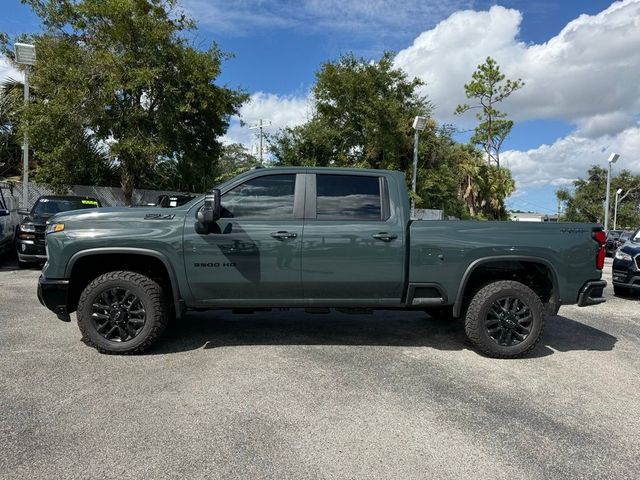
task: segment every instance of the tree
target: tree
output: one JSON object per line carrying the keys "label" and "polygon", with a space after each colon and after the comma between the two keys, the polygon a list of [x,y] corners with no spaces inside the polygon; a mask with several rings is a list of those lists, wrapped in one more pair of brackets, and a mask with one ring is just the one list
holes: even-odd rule
{"label": "tree", "polygon": [[476,117],[479,121],[470,142],[482,147],[487,156],[487,161],[490,165],[493,161],[500,168],[500,159],[499,154],[503,143],[509,134],[513,126],[513,122],[506,119],[506,113],[498,111],[494,106],[507,98],[515,91],[523,87],[524,83],[521,79],[513,80],[507,79],[505,82],[505,76],[496,62],[491,57],[487,57],[485,63],[478,66],[476,70],[472,75],[472,81],[464,86],[466,98],[474,98],[478,103],[474,105],[462,104],[457,106],[455,113],[460,115],[472,109],[479,109]]}
{"label": "tree", "polygon": [[144,182],[148,184],[151,172],[163,169],[167,161],[183,167],[177,171],[198,172],[188,183],[189,190],[202,191],[208,186],[203,183],[212,178],[222,149],[218,138],[226,132],[229,116],[236,113],[247,94],[214,85],[224,56],[214,43],[207,51],[199,51],[189,45],[184,34],[195,27],[195,23],[176,9],[178,0],[23,0],[41,18],[45,32],[33,37],[38,54],[38,62],[32,72],[32,84],[38,98],[29,106],[20,128],[30,128],[36,154],[42,161],[40,168],[53,184],[66,185],[70,176],[63,174],[79,167],[88,148],[104,152],[117,166],[126,201],[130,203],[134,188]]}
{"label": "tree", "polygon": [[[566,188],[559,189],[556,193],[558,200],[564,203],[564,210],[563,219],[567,221],[602,223],[604,218],[604,206],[606,195],[606,188],[607,170],[594,165],[588,171],[587,179],[579,179],[573,182],[573,191]],[[636,228],[640,223],[640,175],[634,175],[627,170],[622,170],[619,175],[611,178],[611,188],[610,217],[613,221],[613,216],[615,200],[615,193],[618,189],[622,189],[622,193],[619,199],[617,218],[617,226],[625,228]]]}
{"label": "tree", "polygon": [[403,71],[393,68],[393,56],[386,52],[379,60],[371,62],[348,53],[335,62],[325,62],[316,75],[316,82],[313,89],[313,115],[306,124],[279,132],[271,139],[272,151],[278,163],[288,165],[323,165],[397,169],[407,171],[412,159],[413,134],[410,124],[416,115],[428,115],[432,109],[431,104],[416,90],[423,83],[417,79],[409,80]]}

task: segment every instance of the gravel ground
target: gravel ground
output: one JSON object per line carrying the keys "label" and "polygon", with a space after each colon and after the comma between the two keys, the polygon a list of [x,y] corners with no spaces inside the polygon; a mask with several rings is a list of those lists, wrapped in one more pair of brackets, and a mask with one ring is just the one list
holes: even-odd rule
{"label": "gravel ground", "polygon": [[[37,302],[35,291],[39,271],[0,267],[0,478],[113,479],[215,478],[226,479],[386,478],[399,479],[637,478],[640,471],[640,306],[638,298],[616,298],[607,287],[608,303],[590,308],[563,307],[559,316],[548,318],[543,342],[527,359],[491,360],[473,351],[465,341],[461,323],[427,318],[425,314],[380,312],[373,315],[312,315],[294,311],[235,316],[226,312],[191,315],[173,327],[155,348],[140,357],[104,356],[81,343],[77,326],[61,322]],[[610,281],[610,262],[604,277]]]}

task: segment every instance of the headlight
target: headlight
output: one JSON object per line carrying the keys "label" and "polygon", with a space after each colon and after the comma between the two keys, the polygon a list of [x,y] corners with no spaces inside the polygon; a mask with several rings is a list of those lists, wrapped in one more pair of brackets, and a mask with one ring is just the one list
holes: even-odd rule
{"label": "headlight", "polygon": [[618,250],[615,255],[615,259],[626,261],[631,261],[632,259],[631,255],[628,254],[622,251]]}
{"label": "headlight", "polygon": [[55,223],[47,225],[47,228],[46,233],[49,234],[64,231],[64,224],[62,223]]}
{"label": "headlight", "polygon": [[20,225],[20,230],[21,232],[30,233],[35,233],[36,229],[35,230],[35,225],[31,224],[24,224]]}

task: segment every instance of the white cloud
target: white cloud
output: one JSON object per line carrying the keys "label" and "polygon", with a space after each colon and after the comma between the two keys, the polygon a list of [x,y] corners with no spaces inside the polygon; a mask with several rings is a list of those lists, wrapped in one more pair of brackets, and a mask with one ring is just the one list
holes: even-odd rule
{"label": "white cloud", "polygon": [[[505,108],[515,120],[556,118],[584,125],[583,134],[601,135],[603,128],[594,126],[593,116],[610,116],[619,120],[625,114],[628,120],[640,110],[640,0],[627,0],[613,4],[608,8],[594,16],[582,15],[565,26],[559,34],[542,44],[526,44],[517,39],[522,16],[517,10],[496,6],[487,11],[461,11],[455,13],[432,29],[421,34],[412,45],[398,54],[396,64],[410,74],[426,81],[425,91],[437,107],[436,116],[443,121],[460,123],[460,118],[452,116],[455,106],[466,101],[463,86],[471,77],[473,70],[488,56],[495,58],[509,78],[522,78],[527,85],[505,102]],[[619,129],[626,126],[616,122]]]}
{"label": "white cloud", "polygon": [[[282,128],[295,126],[306,122],[310,115],[310,103],[307,96],[282,96],[261,92],[256,92],[251,97],[250,101],[242,106],[239,117],[234,118],[227,133],[223,139],[224,143],[241,143],[249,147],[256,142],[256,130],[249,130],[249,126],[257,124],[260,119],[270,121],[272,126],[264,130],[268,133],[272,133]],[[246,124],[241,126],[241,121]]]}
{"label": "white cloud", "polygon": [[640,125],[633,125],[613,135],[603,135],[596,138],[588,138],[575,133],[558,140],[550,145],[543,145],[527,151],[506,151],[502,155],[503,164],[508,165],[517,181],[519,188],[537,187],[547,185],[560,186],[569,184],[576,178],[583,177],[590,166],[595,164],[605,167],[607,159],[611,152],[617,152],[622,156],[615,165],[615,169],[627,169],[640,174]]}
{"label": "white cloud", "polygon": [[419,0],[404,0],[400,6],[396,0],[277,0],[268,2],[263,0],[183,0],[184,6],[201,25],[226,34],[244,34],[256,28],[283,29],[295,28],[310,31],[327,30],[344,32],[353,37],[403,37],[411,31],[419,31],[461,8],[468,8],[473,4],[473,0],[441,0],[436,2]]}
{"label": "white cloud", "polygon": [[10,61],[4,56],[0,55],[0,82],[10,78],[13,79],[22,81],[23,76],[21,72],[13,67]]}

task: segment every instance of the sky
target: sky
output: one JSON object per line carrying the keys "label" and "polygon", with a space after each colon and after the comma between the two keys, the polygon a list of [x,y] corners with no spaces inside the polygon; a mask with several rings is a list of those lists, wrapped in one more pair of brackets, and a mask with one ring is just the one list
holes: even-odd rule
{"label": "sky", "polygon": [[[234,118],[224,141],[242,143],[251,148],[256,142],[254,132],[246,128],[263,118],[272,122],[269,132],[302,123],[308,118],[310,89],[320,65],[350,51],[367,59],[376,59],[385,51],[395,52],[395,66],[426,82],[422,91],[436,107],[433,115],[438,122],[455,124],[462,131],[474,128],[474,115],[453,116],[455,105],[465,102],[463,85],[468,82],[474,69],[488,56],[495,58],[508,78],[521,78],[526,84],[500,106],[516,124],[502,148],[501,163],[511,169],[518,188],[508,202],[509,208],[552,214],[557,211],[556,190],[585,175],[590,165],[606,167],[608,156],[615,151],[622,157],[614,166],[614,173],[624,167],[640,175],[640,0],[609,1],[593,0],[506,0],[502,2],[475,0],[182,0],[182,7],[198,21],[198,29],[189,37],[197,48],[206,48],[214,41],[233,57],[224,63],[220,83],[249,92],[252,100],[241,108],[241,119]],[[18,0],[0,0],[0,30],[11,35],[39,30],[39,20]],[[0,78],[16,74],[0,56]]]}

